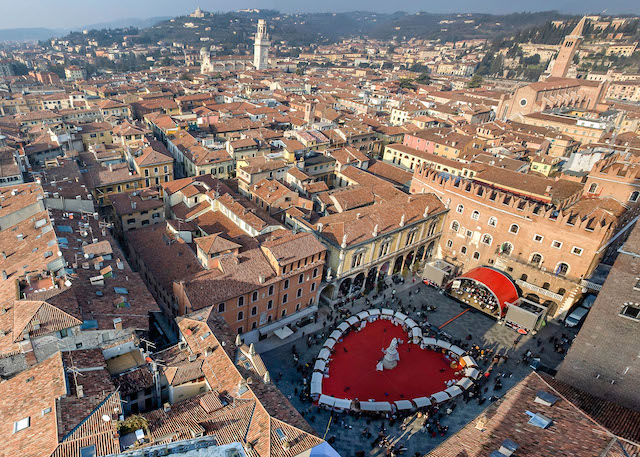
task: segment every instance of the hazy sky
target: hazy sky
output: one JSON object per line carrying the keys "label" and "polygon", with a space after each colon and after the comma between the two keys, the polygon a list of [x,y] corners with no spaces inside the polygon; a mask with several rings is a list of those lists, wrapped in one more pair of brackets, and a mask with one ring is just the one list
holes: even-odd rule
{"label": "hazy sky", "polygon": [[161,16],[175,16],[187,13],[199,5],[206,11],[221,11],[251,8],[275,9],[281,11],[348,11],[361,10],[385,12],[391,12],[400,10],[410,12],[422,11],[438,13],[443,12],[478,12],[499,13],[519,11],[539,11],[556,9],[564,12],[581,13],[585,12],[598,13],[606,8],[611,13],[640,13],[640,0],[492,0],[451,0],[447,1],[437,0],[289,0],[145,0],[0,0],[0,28],[33,27],[48,27],[53,28],[72,27],[105,22],[126,18],[143,18]]}

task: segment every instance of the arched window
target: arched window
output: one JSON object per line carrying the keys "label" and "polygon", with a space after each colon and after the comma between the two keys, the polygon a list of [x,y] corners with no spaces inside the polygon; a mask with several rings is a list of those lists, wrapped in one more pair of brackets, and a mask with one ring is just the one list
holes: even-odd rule
{"label": "arched window", "polygon": [[282,299],[282,303],[285,304],[288,300],[288,294],[284,294]]}
{"label": "arched window", "polygon": [[253,307],[252,307],[251,311],[251,315],[254,316],[257,314],[257,307],[255,306]]}
{"label": "arched window", "polygon": [[525,281],[527,281],[528,277],[526,274],[522,274],[520,278],[520,280]]}
{"label": "arched window", "polygon": [[482,239],[482,243],[483,243],[490,246],[492,243],[492,236],[488,234],[484,234]]}
{"label": "arched window", "polygon": [[467,247],[465,246],[463,246],[460,248],[461,254],[466,254],[467,252]]}
{"label": "arched window", "polygon": [[542,285],[542,289],[549,290],[550,286],[551,285],[547,282],[546,282]]}
{"label": "arched window", "polygon": [[239,321],[243,320],[244,316],[243,311],[239,311],[237,315],[237,320]]}
{"label": "arched window", "polygon": [[519,231],[519,226],[516,224],[512,224],[509,229],[509,232],[515,234],[517,234]]}
{"label": "arched window", "polygon": [[564,296],[565,292],[567,291],[563,288],[560,288],[557,293],[559,294],[557,295]]}
{"label": "arched window", "polygon": [[451,248],[453,244],[452,240],[447,240],[446,244],[447,248]]}
{"label": "arched window", "polygon": [[298,281],[300,285],[303,281],[304,283],[304,274],[300,274],[299,277],[299,281]]}
{"label": "arched window", "polygon": [[274,291],[274,287],[275,286],[271,285],[268,290],[268,294],[269,296],[273,295]]}
{"label": "arched window", "polygon": [[598,185],[597,183],[592,183],[589,188],[588,191],[588,193],[595,193],[597,191]]}
{"label": "arched window", "polygon": [[219,313],[223,313],[225,310],[225,303],[220,303],[218,306],[218,311]]}
{"label": "arched window", "polygon": [[569,266],[567,263],[561,262],[557,265],[555,273],[560,276],[566,276],[569,270]]}
{"label": "arched window", "polygon": [[464,206],[461,204],[459,204],[456,209],[456,212],[462,214],[464,211]]}
{"label": "arched window", "polygon": [[473,259],[478,260],[479,260],[480,257],[480,253],[477,251],[476,250],[473,254]]}
{"label": "arched window", "polygon": [[539,265],[542,262],[543,258],[540,253],[534,253],[531,257],[530,263],[535,265]]}
{"label": "arched window", "polygon": [[490,217],[488,221],[488,225],[492,227],[496,227],[497,225],[497,218],[493,216],[491,217]]}
{"label": "arched window", "polygon": [[239,307],[244,305],[244,297],[242,296],[238,298],[238,305]]}
{"label": "arched window", "polygon": [[451,230],[455,231],[453,232],[458,232],[460,227],[459,223],[456,221],[452,221],[451,226]]}
{"label": "arched window", "polygon": [[637,202],[640,196],[640,192],[639,191],[635,191],[633,192],[632,192],[629,198],[629,201],[633,202]]}
{"label": "arched window", "polygon": [[257,291],[254,291],[252,295],[252,302],[254,302],[258,300],[258,297],[259,295]]}
{"label": "arched window", "polygon": [[474,210],[471,215],[472,219],[477,220],[480,218],[480,214],[479,211],[475,210]]}
{"label": "arched window", "polygon": [[504,242],[501,246],[501,253],[506,255],[510,255],[513,251],[513,246],[512,244],[508,242]]}

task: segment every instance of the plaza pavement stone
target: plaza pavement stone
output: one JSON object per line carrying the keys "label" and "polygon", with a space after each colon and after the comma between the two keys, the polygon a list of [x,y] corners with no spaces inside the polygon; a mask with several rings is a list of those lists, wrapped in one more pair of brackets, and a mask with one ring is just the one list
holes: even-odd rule
{"label": "plaza pavement stone", "polygon": [[[295,345],[301,364],[313,363],[326,337],[341,321],[334,311],[334,321],[328,321],[330,306],[322,305],[317,322],[297,331],[283,342],[273,337],[256,345],[275,383],[322,438],[332,439],[334,448],[344,457],[355,456],[358,451],[364,451],[367,456],[385,456],[385,450],[371,445],[383,425],[386,429],[386,434],[394,441],[407,446],[406,456],[424,455],[476,417],[489,405],[489,400],[480,406],[475,398],[467,403],[459,396],[454,411],[439,422],[449,427],[447,435],[434,438],[420,431],[422,420],[412,415],[405,430],[401,429],[402,421],[396,421],[392,426],[387,419],[358,418],[348,413],[332,413],[314,406],[308,401],[302,401],[298,394],[303,388],[303,375],[295,369],[291,347]],[[560,337],[564,332],[570,341],[564,345],[565,351],[575,335],[575,331],[566,329],[555,323],[544,326],[536,336],[528,335],[522,337],[516,346],[513,341],[519,336],[513,330],[498,324],[496,320],[472,308],[446,325],[442,330],[455,339],[466,341],[467,335],[472,335],[471,343],[476,344],[485,349],[492,349],[495,354],[506,354],[510,359],[495,366],[490,380],[501,373],[505,374],[501,391],[492,391],[493,382],[487,383],[488,390],[481,395],[485,397],[501,396],[531,371],[528,364],[520,362],[527,350],[540,357],[543,364],[552,368],[556,367],[565,355],[555,352],[549,341],[550,336]],[[404,307],[415,306],[420,310],[421,305],[438,306],[436,311],[426,313],[429,323],[439,327],[468,308],[432,288],[410,278],[405,284],[396,286],[396,301],[401,300]],[[354,314],[368,307],[363,298],[345,308]],[[387,308],[398,309],[398,305],[389,303],[392,287],[386,290]],[[385,301],[381,297],[373,301],[373,307],[383,307]],[[422,321],[423,316],[410,310],[409,315],[418,322]],[[366,427],[373,434],[371,438],[362,437],[362,432]],[[308,347],[306,338],[312,334],[316,342]],[[485,368],[490,364],[488,359],[481,366]]]}

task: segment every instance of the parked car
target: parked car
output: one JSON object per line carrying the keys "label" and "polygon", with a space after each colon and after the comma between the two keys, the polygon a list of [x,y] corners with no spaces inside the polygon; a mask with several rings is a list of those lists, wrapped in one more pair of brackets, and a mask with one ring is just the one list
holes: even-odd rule
{"label": "parked car", "polygon": [[580,306],[585,308],[587,309],[591,309],[597,297],[597,296],[593,294],[590,294],[586,295],[582,302]]}
{"label": "parked car", "polygon": [[583,307],[577,307],[571,314],[565,318],[565,323],[564,321],[566,327],[575,327],[579,325],[584,319],[589,310]]}

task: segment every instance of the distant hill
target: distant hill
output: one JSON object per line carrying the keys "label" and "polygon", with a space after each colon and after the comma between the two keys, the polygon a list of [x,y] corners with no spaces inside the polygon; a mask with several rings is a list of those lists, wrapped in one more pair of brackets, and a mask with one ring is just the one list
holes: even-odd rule
{"label": "distant hill", "polygon": [[[357,11],[345,13],[308,13],[292,14],[269,10],[263,10],[259,13],[249,12],[232,12],[208,15],[202,19],[185,16],[159,21],[153,25],[145,26],[128,23],[126,27],[134,26],[136,30],[136,41],[142,44],[179,42],[192,45],[208,45],[215,44],[233,47],[242,43],[247,44],[255,31],[257,18],[267,19],[273,42],[285,41],[293,46],[301,46],[334,42],[344,38],[360,36],[383,39],[406,39],[415,38],[454,41],[473,38],[490,39],[500,36],[512,35],[524,28],[541,25],[551,20],[568,17],[554,11],[534,13],[517,13],[505,15],[475,14],[437,14],[423,13],[411,14],[402,12],[387,14]],[[111,26],[108,34],[97,30],[95,34],[102,46],[120,41],[124,34],[131,34],[131,30],[123,29],[115,31]],[[88,36],[75,32],[64,37],[75,44],[82,44]],[[123,27],[126,25],[111,23],[105,25]],[[85,28],[98,29],[99,25]]]}
{"label": "distant hill", "polygon": [[113,29],[119,28],[132,27],[143,28],[150,27],[160,22],[168,20],[168,17],[155,17],[146,19],[136,18],[126,18],[112,21],[81,26],[70,28],[53,29],[47,28],[18,28],[0,29],[0,42],[14,41],[18,42],[47,40],[53,37],[59,37],[68,34],[73,31]]}

